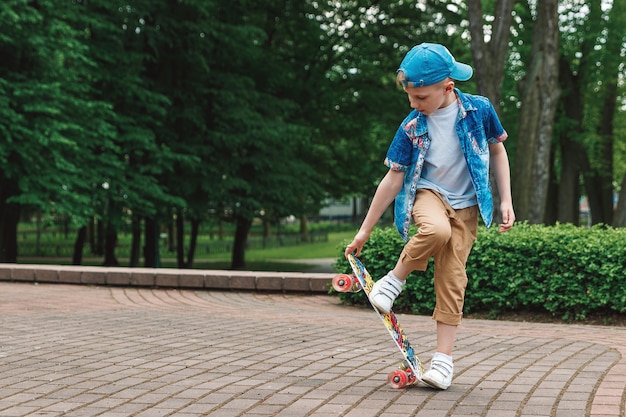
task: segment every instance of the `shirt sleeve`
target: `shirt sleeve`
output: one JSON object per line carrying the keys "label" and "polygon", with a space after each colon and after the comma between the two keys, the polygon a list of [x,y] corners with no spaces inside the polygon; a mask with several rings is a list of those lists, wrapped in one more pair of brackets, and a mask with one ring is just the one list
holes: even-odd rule
{"label": "shirt sleeve", "polygon": [[494,144],[503,142],[508,138],[508,133],[504,129],[496,112],[495,109],[490,101],[486,99],[486,107],[484,113],[485,118],[483,122],[487,139],[490,144]]}
{"label": "shirt sleeve", "polygon": [[410,135],[411,129],[415,130],[415,117],[412,113],[408,115],[398,128],[391,144],[388,150],[384,163],[389,169],[396,171],[407,171],[411,163],[412,143]]}

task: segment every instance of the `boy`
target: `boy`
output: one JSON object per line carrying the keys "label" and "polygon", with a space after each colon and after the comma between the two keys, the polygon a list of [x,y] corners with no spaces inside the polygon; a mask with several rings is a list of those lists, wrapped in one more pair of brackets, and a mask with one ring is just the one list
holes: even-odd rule
{"label": "boy", "polygon": [[[397,73],[397,83],[403,86],[412,110],[401,124],[389,148],[385,162],[389,170],[379,185],[360,229],[345,251],[346,256],[355,251],[358,256],[380,217],[395,198],[395,224],[406,243],[393,270],[376,282],[370,294],[370,302],[382,312],[388,312],[402,290],[409,273],[415,270],[425,271],[430,258],[434,256],[434,283],[436,302],[433,317],[437,324],[437,347],[429,368],[421,379],[433,388],[446,389],[451,385],[453,373],[452,351],[458,326],[461,321],[467,279],[465,265],[476,237],[479,212],[488,228],[492,222],[493,206],[489,176],[490,163],[501,199],[500,208],[503,220],[499,232],[509,231],[515,220],[511,197],[509,163],[503,143],[507,136],[488,98],[463,93],[455,87],[454,80],[465,81],[471,78],[474,70],[468,65],[457,62],[443,45],[424,43],[414,47],[403,59]],[[418,231],[409,241],[408,230],[411,219],[418,227]]]}

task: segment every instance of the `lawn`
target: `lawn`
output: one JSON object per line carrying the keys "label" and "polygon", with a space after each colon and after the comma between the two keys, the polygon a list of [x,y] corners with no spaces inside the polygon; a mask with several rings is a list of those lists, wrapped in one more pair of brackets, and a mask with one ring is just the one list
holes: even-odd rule
{"label": "lawn", "polygon": [[[292,261],[297,260],[328,258],[337,258],[341,252],[341,247],[354,236],[355,231],[328,232],[328,240],[324,242],[308,243],[264,249],[250,249],[245,252],[246,270],[296,272],[310,270],[315,263],[297,262]],[[197,269],[230,269],[230,253],[207,254],[199,249],[195,256],[193,267]],[[55,256],[40,256],[38,257],[25,255],[19,257],[19,263],[50,263],[67,265],[71,263],[71,257],[67,255]],[[167,253],[161,252],[161,267],[173,268],[177,266],[175,253]],[[83,265],[102,265],[102,257],[84,256]],[[58,236],[54,243],[71,249],[72,242],[71,238],[65,242]],[[118,250],[117,256],[121,266],[128,266],[127,256]]]}
{"label": "lawn", "polygon": [[[246,251],[246,269],[251,270],[270,271],[292,271],[296,272],[310,269],[314,263],[299,262],[295,263],[290,261],[297,260],[337,258],[346,242],[354,237],[355,231],[329,233],[327,242],[305,243],[293,246],[286,246],[267,249],[255,249]],[[228,269],[230,265],[230,254],[216,254],[201,257],[194,262],[194,268],[211,269]],[[176,263],[164,261],[162,266],[174,267]]]}
{"label": "lawn", "polygon": [[350,239],[354,236],[355,232],[350,231],[348,232],[343,232],[329,233],[327,242],[310,243],[310,244],[305,243],[293,246],[286,246],[267,249],[255,249],[246,251],[246,259],[253,260],[290,259],[305,259],[328,258],[336,258],[340,252],[340,247],[345,244],[345,241]]}

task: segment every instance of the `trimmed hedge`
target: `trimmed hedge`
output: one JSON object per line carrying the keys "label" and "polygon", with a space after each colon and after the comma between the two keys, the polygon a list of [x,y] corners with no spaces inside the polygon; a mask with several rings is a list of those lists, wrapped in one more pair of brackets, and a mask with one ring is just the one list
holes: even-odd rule
{"label": "trimmed hedge", "polygon": [[[626,313],[626,229],[615,229],[599,226],[584,228],[568,225],[545,226],[539,225],[517,224],[508,233],[498,233],[496,226],[489,229],[481,227],[467,264],[468,283],[464,313],[486,313],[494,318],[505,312],[520,311],[548,313],[568,321],[584,320],[591,314],[605,314]],[[360,257],[375,281],[394,267],[403,246],[403,242],[394,228],[384,228],[373,232]],[[435,303],[433,288],[433,264],[432,259],[426,272],[413,272],[409,277],[405,289],[393,306],[395,311],[417,314],[431,314]],[[343,300],[354,303],[366,303],[365,295],[361,293],[339,295]],[[344,272],[351,273],[349,265],[343,257],[343,248],[335,267]]]}

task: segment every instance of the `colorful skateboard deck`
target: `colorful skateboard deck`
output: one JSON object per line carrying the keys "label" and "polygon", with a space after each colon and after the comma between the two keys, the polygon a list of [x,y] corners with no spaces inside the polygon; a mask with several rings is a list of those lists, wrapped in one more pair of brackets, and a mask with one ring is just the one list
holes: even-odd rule
{"label": "colorful skateboard deck", "polygon": [[[424,371],[423,365],[416,354],[400,325],[393,311],[383,314],[372,305],[376,313],[383,322],[390,335],[403,356],[404,360],[398,369],[389,373],[387,381],[394,388],[401,388],[418,382],[422,382],[421,378]],[[333,278],[333,288],[340,292],[356,292],[363,289],[368,296],[374,284],[372,277],[358,258],[350,253],[348,260],[355,275],[340,274]]]}

